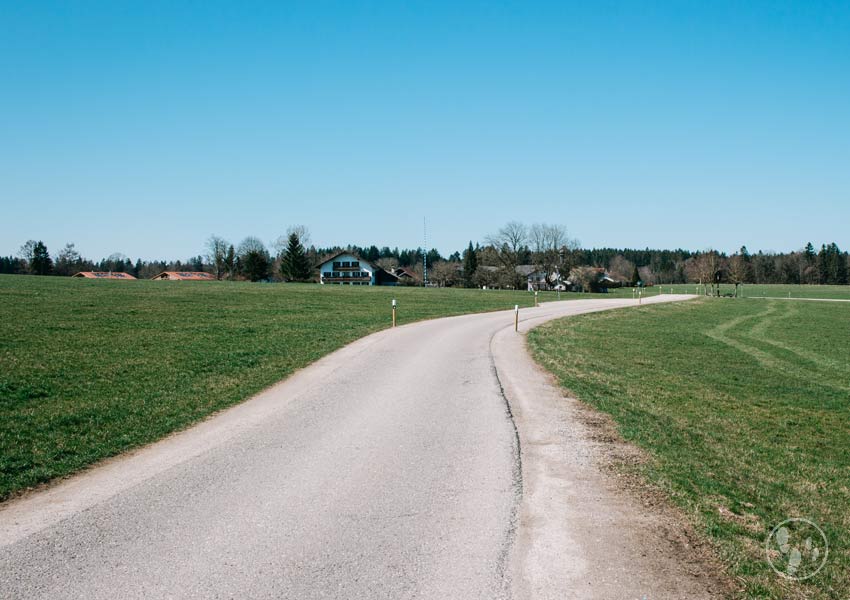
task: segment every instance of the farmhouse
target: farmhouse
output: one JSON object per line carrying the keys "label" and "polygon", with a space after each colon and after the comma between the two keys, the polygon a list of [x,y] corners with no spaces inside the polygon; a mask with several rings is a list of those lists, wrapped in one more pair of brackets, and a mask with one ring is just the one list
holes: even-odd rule
{"label": "farmhouse", "polygon": [[557,268],[549,273],[533,265],[518,265],[515,269],[518,274],[526,277],[528,291],[544,290],[561,291],[567,289]]}
{"label": "farmhouse", "polygon": [[93,271],[89,272],[78,272],[71,277],[87,278],[90,279],[109,279],[132,280],[136,280],[136,277],[127,273],[121,272],[102,272]]}
{"label": "farmhouse", "polygon": [[151,278],[154,280],[163,280],[184,281],[188,280],[193,281],[208,281],[215,280],[215,276],[209,273],[194,271],[165,271]]}
{"label": "farmhouse", "polygon": [[344,251],[336,254],[327,259],[318,266],[320,284],[365,285],[398,285],[399,281],[398,277],[371,263],[362,259],[351,252]]}
{"label": "farmhouse", "polygon": [[401,267],[397,267],[392,270],[392,274],[396,276],[400,281],[413,281],[417,279],[416,273],[407,268]]}

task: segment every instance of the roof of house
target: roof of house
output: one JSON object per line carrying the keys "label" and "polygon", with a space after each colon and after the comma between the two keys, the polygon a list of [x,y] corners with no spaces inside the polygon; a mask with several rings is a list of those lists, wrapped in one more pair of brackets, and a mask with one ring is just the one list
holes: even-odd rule
{"label": "roof of house", "polygon": [[361,262],[369,265],[375,268],[380,268],[375,265],[359,256],[358,254],[352,251],[344,250],[336,253],[327,258],[320,261],[316,266],[317,268],[327,263],[332,261],[340,256],[345,255],[349,255],[354,257]]}
{"label": "roof of house", "polygon": [[77,277],[93,279],[110,279],[133,280],[137,279],[133,275],[122,272],[111,272],[84,271],[73,274],[73,277]]}
{"label": "roof of house", "polygon": [[533,265],[517,265],[515,268],[515,272],[522,275],[529,275],[538,269]]}
{"label": "roof of house", "polygon": [[393,274],[399,277],[404,276],[414,278],[416,277],[415,273],[406,268],[402,267],[397,267],[399,268],[394,269]]}
{"label": "roof of house", "polygon": [[194,271],[165,271],[151,278],[153,279],[158,280],[214,280],[215,276],[209,273]]}

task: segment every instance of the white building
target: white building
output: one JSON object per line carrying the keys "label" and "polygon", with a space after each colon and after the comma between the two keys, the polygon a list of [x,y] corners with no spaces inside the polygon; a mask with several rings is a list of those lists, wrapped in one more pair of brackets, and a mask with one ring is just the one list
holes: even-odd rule
{"label": "white building", "polygon": [[319,265],[319,280],[321,284],[364,285],[398,285],[399,281],[398,277],[371,263],[362,259],[351,252],[343,251],[329,258]]}

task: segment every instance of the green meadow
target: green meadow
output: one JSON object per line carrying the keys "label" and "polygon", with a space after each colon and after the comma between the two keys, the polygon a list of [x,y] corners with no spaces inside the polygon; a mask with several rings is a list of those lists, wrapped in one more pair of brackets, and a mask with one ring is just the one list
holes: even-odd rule
{"label": "green meadow", "polygon": [[[850,300],[850,285],[813,285],[769,284],[744,284],[738,287],[739,297],[750,298],[790,298],[827,299],[835,299]],[[654,295],[660,293],[684,293],[689,294],[702,293],[703,287],[691,284],[661,284],[646,289],[645,294]],[[720,285],[721,294],[733,294],[735,289],[733,284],[724,283]]]}
{"label": "green meadow", "polygon": [[[623,438],[646,450],[650,460],[637,466],[621,465],[626,470],[635,469],[650,486],[672,498],[715,549],[741,587],[740,598],[797,599],[850,599],[850,358],[850,305],[845,303],[707,298],[687,302],[597,313],[552,322],[530,332],[529,343],[536,360],[555,374],[563,386],[576,397],[613,417]],[[765,542],[773,527],[790,517],[806,517],[822,527],[830,546],[824,569],[806,581],[794,581],[777,576],[765,558]]]}
{"label": "green meadow", "polygon": [[245,399],[325,355],[358,338],[391,325],[391,299],[398,298],[398,324],[431,318],[533,305],[533,295],[523,292],[480,290],[360,287],[222,282],[98,281],[66,278],[0,275],[0,501],[19,491],[78,470],[97,461],[153,441]]}

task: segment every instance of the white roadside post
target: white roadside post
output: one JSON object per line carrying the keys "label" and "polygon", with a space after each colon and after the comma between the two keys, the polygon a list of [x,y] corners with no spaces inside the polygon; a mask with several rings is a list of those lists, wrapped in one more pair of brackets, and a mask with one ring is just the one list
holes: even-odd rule
{"label": "white roadside post", "polygon": [[519,332],[518,331],[518,322],[519,306],[517,305],[515,305],[515,331]]}
{"label": "white roadside post", "polygon": [[[536,290],[534,293],[534,303],[535,307],[539,306],[538,301],[538,293]],[[790,296],[790,291],[789,293],[789,298]]]}
{"label": "white roadside post", "polygon": [[396,312],[397,304],[396,299],[392,299],[392,328],[396,327]]}
{"label": "white roadside post", "polygon": [[640,305],[642,302],[642,289],[640,290],[638,290],[638,304]]}

